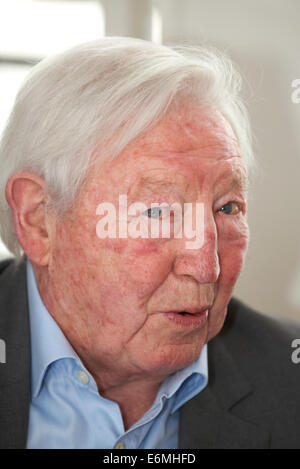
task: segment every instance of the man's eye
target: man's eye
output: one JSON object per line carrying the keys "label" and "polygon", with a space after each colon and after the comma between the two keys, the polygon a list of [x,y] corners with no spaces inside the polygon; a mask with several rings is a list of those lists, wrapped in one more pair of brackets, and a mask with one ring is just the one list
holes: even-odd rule
{"label": "man's eye", "polygon": [[159,207],[156,207],[148,209],[145,213],[149,218],[160,218],[162,215],[162,209]]}
{"label": "man's eye", "polygon": [[229,202],[223,206],[217,211],[225,213],[227,215],[234,215],[240,212],[240,207],[238,203],[234,202]]}

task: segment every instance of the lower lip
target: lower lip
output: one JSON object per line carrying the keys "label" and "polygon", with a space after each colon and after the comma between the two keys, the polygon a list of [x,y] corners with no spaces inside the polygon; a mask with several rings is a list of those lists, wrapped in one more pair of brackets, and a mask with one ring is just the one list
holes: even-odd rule
{"label": "lower lip", "polygon": [[186,327],[195,328],[199,328],[203,326],[206,322],[208,317],[208,310],[206,310],[200,313],[182,315],[178,313],[171,312],[165,313],[165,316],[171,321],[179,326]]}

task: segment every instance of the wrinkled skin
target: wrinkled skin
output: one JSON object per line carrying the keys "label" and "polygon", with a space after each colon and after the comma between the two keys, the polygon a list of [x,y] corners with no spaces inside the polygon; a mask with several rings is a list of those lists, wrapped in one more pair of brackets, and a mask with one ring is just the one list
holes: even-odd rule
{"label": "wrinkled skin", "polygon": [[[133,142],[112,162],[96,166],[89,174],[84,188],[73,207],[60,222],[55,221],[50,232],[50,255],[48,266],[34,266],[43,301],[97,382],[100,392],[120,402],[117,392],[123,390],[126,397],[126,387],[139,383],[140,389],[147,383],[158,385],[167,375],[190,364],[199,356],[204,344],[219,332],[223,324],[235,283],[241,271],[247,246],[246,197],[243,182],[246,178],[246,171],[232,128],[218,112],[204,111],[196,107],[168,113],[160,123]],[[186,249],[186,239],[99,239],[95,231],[99,217],[95,211],[100,202],[112,202],[117,208],[119,194],[127,194],[129,202],[142,201],[150,207],[151,202],[203,202],[205,211],[204,244],[201,249]],[[164,311],[181,310],[211,305],[207,321],[199,328],[180,327],[167,319]],[[171,184],[160,184],[146,191],[141,188],[141,179],[146,177]],[[226,213],[220,209],[230,202],[234,202],[232,213]]]}

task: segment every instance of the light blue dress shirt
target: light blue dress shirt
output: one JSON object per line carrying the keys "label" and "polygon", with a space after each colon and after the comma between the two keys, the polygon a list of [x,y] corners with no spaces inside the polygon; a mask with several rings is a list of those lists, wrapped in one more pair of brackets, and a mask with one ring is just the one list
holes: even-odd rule
{"label": "light blue dress shirt", "polygon": [[27,448],[69,448],[110,449],[116,447],[132,449],[178,449],[179,408],[187,401],[200,392],[206,386],[208,378],[207,359],[207,346],[204,347],[198,360],[189,366],[169,376],[162,384],[151,408],[131,427],[125,431],[119,405],[101,396],[93,378],[87,370],[57,324],[44,306],[39,294],[32,265],[27,260],[27,279],[31,336],[32,358],[32,399],[31,399]]}

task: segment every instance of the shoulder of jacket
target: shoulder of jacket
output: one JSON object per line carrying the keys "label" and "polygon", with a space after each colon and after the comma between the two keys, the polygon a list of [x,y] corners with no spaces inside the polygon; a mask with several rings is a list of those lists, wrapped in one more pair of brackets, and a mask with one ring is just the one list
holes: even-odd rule
{"label": "shoulder of jacket", "polygon": [[295,338],[296,336],[300,337],[300,322],[282,317],[284,316],[271,315],[259,312],[236,298],[232,298],[229,304],[227,317],[221,332],[224,336],[237,333],[247,340],[251,340],[252,343],[266,339],[266,340],[270,339],[271,342],[278,341],[284,343],[288,340]]}
{"label": "shoulder of jacket", "polygon": [[[299,380],[299,392],[300,390],[300,365],[293,363],[292,356],[294,350],[293,343],[295,339],[300,339],[300,322],[294,321],[276,316],[272,316],[258,312],[237,299],[233,298],[229,304],[227,317],[222,330],[217,337],[226,347],[234,358],[239,367],[243,369],[245,374],[249,377],[259,377],[269,379],[275,383],[277,379],[282,379],[284,376],[293,380]],[[273,378],[269,378],[272,374]]]}
{"label": "shoulder of jacket", "polygon": [[26,263],[26,259],[24,255],[23,257],[22,257],[18,259],[14,257],[9,257],[1,260],[0,263],[0,282],[3,282],[7,277],[11,277],[21,269],[23,269]]}
{"label": "shoulder of jacket", "polygon": [[9,257],[9,258],[2,259],[0,262],[0,277],[2,274],[7,268],[15,262],[15,258],[13,258]]}

